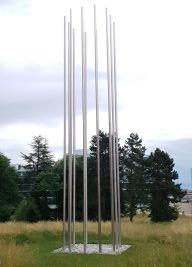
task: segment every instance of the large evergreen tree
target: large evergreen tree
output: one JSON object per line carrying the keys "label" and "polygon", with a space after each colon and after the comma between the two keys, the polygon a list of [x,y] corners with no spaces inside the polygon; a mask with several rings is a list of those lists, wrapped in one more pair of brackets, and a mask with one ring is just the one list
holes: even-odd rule
{"label": "large evergreen tree", "polygon": [[[110,181],[109,158],[109,134],[106,133],[102,131],[99,132],[100,152],[100,165],[101,187],[101,205],[102,209],[101,211],[103,220],[107,220],[111,218],[111,214],[110,185]],[[97,136],[95,135],[93,136],[92,136],[89,149],[90,149],[90,158],[88,162],[88,191],[93,193],[89,196],[90,198],[90,206],[89,211],[93,218],[97,217],[97,190],[95,190],[97,187]],[[119,151],[120,149],[120,144],[119,146]]]}
{"label": "large evergreen tree", "polygon": [[148,159],[148,166],[147,170],[148,180],[148,186],[151,197],[150,198],[150,203],[149,207],[151,212],[150,213],[151,220],[155,222],[162,221],[169,221],[177,219],[178,215],[178,210],[173,204],[179,202],[185,193],[181,190],[180,185],[174,182],[178,179],[178,175],[174,168],[174,162],[172,158],[170,158],[169,154],[157,148],[154,152],[151,153]]}
{"label": "large evergreen tree", "polygon": [[48,170],[53,164],[53,156],[50,151],[49,148],[47,140],[40,135],[38,136],[34,136],[33,139],[32,143],[30,144],[32,151],[32,152],[27,155],[28,154],[21,153],[21,157],[23,158],[26,163],[26,164],[24,167],[29,170],[33,173],[38,174],[42,171],[48,171]]}
{"label": "large evergreen tree", "polygon": [[4,154],[0,153],[0,221],[5,221],[9,220],[11,214],[12,214],[16,207],[19,197],[18,199],[17,180],[17,174],[15,168],[10,165],[10,161],[9,160]]}
{"label": "large evergreen tree", "polygon": [[142,144],[142,139],[139,138],[138,134],[134,133],[131,133],[129,138],[125,139],[125,144],[122,149],[121,158],[123,165],[123,181],[125,185],[126,192],[127,212],[131,222],[132,221],[138,207],[143,207],[144,203],[145,203],[146,193],[145,187],[146,185],[144,173],[144,164],[145,148]]}
{"label": "large evergreen tree", "polygon": [[53,160],[53,156],[50,151],[47,140],[40,135],[38,136],[34,136],[31,144],[30,144],[32,151],[28,154],[21,153],[22,157],[27,164],[23,166],[27,169],[26,176],[21,180],[26,184],[33,185],[31,192],[29,192],[30,195],[35,201],[41,214],[41,218],[45,220],[50,219],[51,213],[49,207],[52,201],[55,197],[55,192],[58,188],[58,182],[57,175],[53,171],[53,166],[54,162]]}
{"label": "large evergreen tree", "polygon": [[[103,132],[104,131],[100,131],[99,133],[100,151],[100,166],[101,188],[101,195],[102,219],[110,219],[111,214],[110,209],[110,183],[109,162],[109,136],[108,134]],[[97,136],[95,135],[91,138],[89,150],[90,148],[90,158],[88,162],[88,189],[90,193],[91,189],[93,191],[91,201],[91,211],[89,207],[89,212],[92,216],[90,217],[95,218],[97,217],[97,190],[93,190],[93,188],[97,189]]]}

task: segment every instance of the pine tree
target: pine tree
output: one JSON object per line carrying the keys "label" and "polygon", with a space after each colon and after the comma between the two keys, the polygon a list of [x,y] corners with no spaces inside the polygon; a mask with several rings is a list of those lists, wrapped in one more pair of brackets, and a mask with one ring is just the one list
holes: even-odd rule
{"label": "pine tree", "polygon": [[123,181],[126,186],[126,191],[127,212],[131,222],[136,214],[138,207],[143,207],[145,202],[146,194],[145,188],[146,186],[144,172],[144,164],[145,148],[142,144],[142,139],[139,138],[138,134],[134,133],[131,133],[129,138],[125,139],[125,144],[122,149],[121,159],[123,163]]}
{"label": "pine tree", "polygon": [[[111,198],[110,191],[110,180],[109,157],[109,134],[106,133],[100,130],[99,134],[100,150],[100,162],[101,196],[101,205],[102,209],[101,211],[102,215],[102,219],[107,220],[111,218],[111,203],[110,196]],[[89,202],[91,207],[90,211],[93,215],[94,219],[97,215],[97,202],[95,201],[97,198],[97,143],[97,136],[95,135],[91,137],[90,148],[90,158],[88,162],[88,189],[93,192],[90,198]],[[119,151],[120,149],[120,144],[119,146]],[[121,191],[121,186],[120,189]]]}
{"label": "pine tree", "polygon": [[49,149],[47,140],[40,135],[38,136],[34,136],[33,139],[32,143],[30,145],[32,149],[32,152],[27,155],[28,154],[21,153],[21,156],[27,164],[24,167],[27,169],[31,170],[33,173],[38,174],[42,171],[47,171],[53,164],[53,156],[50,151]]}
{"label": "pine tree", "polygon": [[157,222],[162,221],[169,221],[177,219],[178,215],[178,211],[174,203],[179,202],[185,193],[181,190],[180,185],[174,182],[178,179],[178,175],[174,168],[174,162],[172,158],[170,158],[169,154],[157,148],[153,153],[151,153],[148,159],[148,166],[147,170],[148,178],[148,184],[150,195],[151,195],[150,199],[150,203],[149,207],[151,212],[150,213],[151,221]]}
{"label": "pine tree", "polygon": [[28,154],[20,153],[26,164],[24,167],[28,170],[26,173],[26,177],[24,177],[20,183],[25,183],[25,186],[28,185],[31,187],[28,193],[34,200],[37,205],[39,210],[41,214],[42,219],[50,219],[49,210],[49,200],[55,198],[54,190],[55,192],[55,187],[58,187],[57,177],[53,171],[53,163],[54,165],[53,156],[49,150],[48,141],[40,135],[38,136],[34,136],[31,145],[32,152]]}

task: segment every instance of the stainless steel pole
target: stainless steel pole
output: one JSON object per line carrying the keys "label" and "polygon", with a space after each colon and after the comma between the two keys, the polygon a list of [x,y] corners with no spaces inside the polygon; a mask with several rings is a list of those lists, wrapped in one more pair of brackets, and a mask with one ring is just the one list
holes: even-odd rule
{"label": "stainless steel pole", "polygon": [[76,149],[76,109],[75,104],[76,106],[75,91],[75,30],[73,29],[73,66],[73,245],[75,245],[75,225],[76,201],[76,157],[75,153]]}
{"label": "stainless steel pole", "polygon": [[66,219],[66,103],[67,105],[66,96],[66,18],[64,15],[64,144],[63,155],[64,163],[63,176],[64,174],[63,181],[63,252],[65,249],[66,239],[65,234],[66,236],[66,231],[65,227],[66,227],[65,223]]}
{"label": "stainless steel pole", "polygon": [[[76,147],[76,115],[75,68],[75,31],[72,27],[72,10],[70,10],[70,19],[68,25],[68,39],[66,36],[66,17],[64,17],[64,145],[63,158],[64,156],[63,177],[63,251],[66,247],[66,217],[68,217],[68,243],[69,253],[72,249],[72,243],[75,244],[75,229],[76,207],[76,157],[75,153]],[[109,134],[109,166],[111,209],[111,231],[113,251],[115,251],[121,243],[121,221],[120,198],[119,162],[118,133],[117,98],[116,59],[115,25],[108,13],[106,8],[106,40],[107,62],[107,75],[108,97],[108,112]],[[82,112],[83,134],[83,231],[84,253],[87,253],[88,233],[88,211],[87,188],[87,36],[84,30],[84,20],[83,7],[81,7],[81,42],[82,64]],[[96,125],[97,147],[97,170],[98,204],[98,236],[99,252],[102,252],[101,232],[101,188],[100,157],[99,115],[99,86],[98,63],[98,39],[97,20],[96,7],[94,4],[94,47],[95,69],[95,90],[96,112]],[[68,181],[66,176],[67,160],[67,130],[68,132]],[[66,214],[66,187],[68,184],[68,214]],[[67,61],[66,52],[68,47],[68,69],[66,66]],[[66,80],[68,75],[68,83]]]}
{"label": "stainless steel pole", "polygon": [[69,81],[68,88],[69,91],[68,96],[68,108],[69,112],[68,121],[69,128],[68,132],[69,136],[68,135],[69,143],[68,149],[69,151],[69,168],[68,173],[69,171],[68,180],[68,238],[69,250],[71,253],[72,233],[71,229],[72,211],[72,12],[70,9],[70,22],[68,25],[68,36],[69,34],[68,41],[68,54],[69,52],[68,59],[68,77]]}
{"label": "stainless steel pole", "polygon": [[113,177],[114,195],[114,228],[115,242],[115,246],[117,246],[117,242],[118,238],[117,237],[118,233],[117,220],[117,180],[116,169],[117,171],[116,164],[116,155],[115,136],[115,107],[114,103],[115,101],[114,96],[115,98],[114,89],[114,72],[113,45],[113,38],[112,23],[111,14],[109,17],[110,35],[110,59],[111,66],[110,70],[111,80],[110,78],[111,84],[111,99],[112,99],[111,103],[112,107],[112,147],[113,165]]}
{"label": "stainless steel pole", "polygon": [[82,51],[82,100],[83,120],[83,180],[84,184],[83,189],[83,211],[84,215],[83,222],[84,244],[84,253],[86,253],[87,247],[87,116],[87,110],[86,81],[86,34],[84,31],[84,23],[83,8],[81,8],[81,31]]}
{"label": "stainless steel pole", "polygon": [[118,120],[117,103],[117,89],[116,72],[116,35],[115,28],[115,24],[113,21],[113,36],[114,60],[114,82],[115,100],[115,116],[116,126],[115,124],[116,131],[115,129],[116,135],[116,154],[117,160],[116,158],[117,166],[117,192],[118,210],[118,243],[121,247],[121,214],[120,197],[120,185],[119,168],[119,155],[118,138]]}
{"label": "stainless steel pole", "polygon": [[85,89],[84,93],[85,93],[84,97],[85,101],[84,100],[85,106],[85,125],[84,142],[84,147],[85,161],[84,165],[85,179],[85,188],[84,192],[85,196],[85,242],[86,246],[85,251],[86,253],[87,248],[88,238],[87,221],[88,220],[87,209],[88,208],[87,201],[87,37],[86,33],[84,33],[84,37],[85,39],[84,43],[85,47],[84,52],[85,50],[85,65],[84,63],[85,70],[84,75],[85,73]]}
{"label": "stainless steel pole", "polygon": [[100,146],[99,127],[99,105],[98,86],[98,47],[97,30],[96,11],[96,7],[94,4],[94,36],[95,54],[95,88],[96,106],[96,126],[97,144],[97,178],[98,196],[98,236],[99,252],[103,251],[102,250],[101,241],[101,195],[100,176]]}
{"label": "stainless steel pole", "polygon": [[110,64],[111,58],[110,60],[109,46],[109,42],[108,23],[108,12],[106,8],[106,37],[107,55],[107,71],[108,89],[108,108],[109,126],[109,159],[110,165],[109,163],[110,173],[110,182],[111,200],[111,215],[112,233],[112,241],[113,251],[115,251],[115,245],[114,226],[114,197],[113,178],[113,170],[112,163],[113,165],[112,154],[112,138],[111,119],[111,85],[110,68]]}

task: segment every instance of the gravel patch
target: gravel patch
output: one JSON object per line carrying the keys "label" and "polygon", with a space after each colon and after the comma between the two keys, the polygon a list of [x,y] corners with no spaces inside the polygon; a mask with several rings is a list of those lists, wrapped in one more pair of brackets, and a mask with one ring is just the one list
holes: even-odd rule
{"label": "gravel patch", "polygon": [[[115,251],[113,251],[113,249],[112,245],[108,244],[102,244],[102,252],[100,253],[99,250],[99,245],[97,244],[87,244],[87,246],[86,253],[88,254],[97,253],[95,254],[107,254],[116,255],[120,254],[125,251],[132,246],[128,245],[122,245],[118,247],[117,247]],[[76,244],[71,246],[71,252],[69,252],[69,248],[67,246],[63,251],[63,248],[62,247],[57,249],[52,252],[55,253],[78,253],[80,254],[85,253],[84,250],[84,244]]]}

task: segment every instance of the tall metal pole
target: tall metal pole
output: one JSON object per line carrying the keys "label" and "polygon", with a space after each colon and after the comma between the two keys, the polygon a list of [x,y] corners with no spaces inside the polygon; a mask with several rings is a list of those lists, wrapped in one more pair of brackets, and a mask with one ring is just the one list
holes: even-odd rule
{"label": "tall metal pole", "polygon": [[70,165],[71,160],[70,155],[71,139],[70,122],[71,121],[70,108],[71,99],[70,94],[71,93],[70,86],[71,82],[70,81],[70,25],[68,22],[68,245],[70,253],[71,251],[71,237],[70,239],[71,227],[70,219],[71,215],[70,198],[70,183],[71,185],[70,179],[71,175],[70,170],[71,170]]}
{"label": "tall metal pole", "polygon": [[119,155],[118,138],[118,121],[117,104],[117,89],[116,72],[116,37],[115,28],[115,24],[113,21],[113,39],[114,57],[114,83],[115,101],[115,120],[116,126],[115,124],[116,142],[116,155],[117,173],[117,193],[118,211],[118,244],[121,245],[121,215],[120,198],[120,186],[119,169]]}
{"label": "tall metal pole", "polygon": [[68,180],[68,242],[69,250],[71,253],[72,233],[71,229],[72,211],[72,12],[70,9],[70,23],[68,23],[68,114],[69,112],[68,119],[68,142],[69,160],[69,164],[68,173],[69,171]]}
{"label": "tall metal pole", "polygon": [[76,199],[76,157],[75,153],[76,147],[76,111],[75,104],[76,106],[75,95],[75,30],[73,29],[73,49],[73,86],[73,245],[75,245],[75,221]]}
{"label": "tall metal pole", "polygon": [[94,4],[94,36],[95,54],[95,88],[96,106],[96,126],[97,144],[97,178],[98,196],[98,236],[99,252],[103,251],[102,250],[101,243],[101,195],[100,176],[100,146],[99,127],[99,105],[98,86],[98,48],[97,29],[96,12],[96,8]]}
{"label": "tall metal pole", "polygon": [[63,176],[64,174],[63,183],[63,251],[65,250],[65,246],[66,242],[65,238],[66,232],[65,226],[66,216],[66,103],[67,105],[66,96],[66,17],[64,17],[64,148],[63,153],[64,163]]}
{"label": "tall metal pole", "polygon": [[[87,229],[87,223],[88,217],[87,212],[88,208],[87,201],[87,36],[85,32],[84,36],[85,40],[84,44],[85,46],[85,138],[84,136],[85,140],[84,148],[85,146],[85,161],[84,165],[85,171],[85,188],[84,192],[85,196],[85,241],[86,247],[88,242]],[[85,247],[85,253],[86,251],[87,247],[86,249]]]}
{"label": "tall metal pole", "polygon": [[108,12],[106,8],[106,37],[107,55],[107,71],[108,89],[108,108],[109,126],[109,159],[110,165],[109,163],[110,173],[110,182],[111,200],[111,215],[112,233],[112,239],[113,251],[115,251],[115,245],[114,226],[114,196],[113,177],[113,170],[112,166],[113,162],[112,151],[112,136],[111,117],[111,85],[110,68],[110,64],[111,58],[110,60],[109,46],[109,42],[108,23]]}
{"label": "tall metal pole", "polygon": [[110,71],[111,79],[111,86],[112,112],[112,146],[113,164],[113,176],[114,194],[114,217],[115,225],[114,229],[115,239],[115,245],[117,245],[117,243],[118,237],[117,239],[118,234],[117,217],[117,177],[116,172],[117,168],[116,163],[116,155],[115,136],[115,104],[114,84],[114,70],[113,47],[113,41],[112,22],[111,15],[109,16],[110,34],[110,47],[111,69],[110,67],[111,73]]}
{"label": "tall metal pole", "polygon": [[83,223],[84,243],[84,253],[86,253],[87,247],[87,94],[87,90],[86,85],[87,87],[86,78],[87,80],[86,71],[86,63],[86,53],[87,47],[86,42],[86,34],[84,31],[84,25],[83,8],[81,8],[81,29],[82,49],[82,99],[83,119],[83,174],[84,180],[83,178],[84,183],[84,187],[83,194],[84,195],[83,202],[83,206],[84,214]]}
{"label": "tall metal pole", "polygon": [[[66,247],[66,216],[68,219],[68,243],[69,253],[72,249],[72,243],[75,244],[75,228],[76,206],[76,157],[75,153],[76,147],[76,118],[75,75],[75,31],[72,27],[72,10],[70,10],[70,19],[68,25],[68,39],[66,36],[66,19],[64,16],[64,149],[63,153],[64,160],[63,173],[64,171],[63,192],[63,251]],[[107,62],[108,107],[109,139],[109,165],[111,209],[111,231],[113,252],[115,251],[121,243],[121,239],[120,235],[121,229],[120,193],[119,172],[118,128],[117,107],[116,55],[115,30],[115,25],[112,21],[106,8],[106,40]],[[81,7],[81,42],[82,64],[82,112],[83,134],[83,231],[84,253],[87,253],[88,233],[87,228],[88,220],[87,185],[87,36],[84,30],[84,20],[83,7]],[[97,147],[97,173],[98,207],[98,236],[99,252],[102,252],[101,235],[101,184],[100,161],[100,147],[99,124],[99,91],[98,84],[99,80],[98,73],[98,41],[97,20],[96,7],[94,4],[94,47],[95,69],[95,90],[96,112],[96,125]],[[68,130],[68,181],[66,176],[67,152],[66,146],[67,134]],[[66,215],[66,185],[68,185],[68,214]],[[66,50],[68,47],[68,58],[66,56]],[[68,59],[68,69],[66,65]],[[66,80],[68,75],[68,83]]]}

